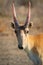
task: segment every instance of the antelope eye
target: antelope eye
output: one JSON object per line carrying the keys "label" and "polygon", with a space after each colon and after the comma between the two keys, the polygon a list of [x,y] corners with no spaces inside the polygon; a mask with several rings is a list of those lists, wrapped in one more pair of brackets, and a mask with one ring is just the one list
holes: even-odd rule
{"label": "antelope eye", "polygon": [[17,33],[16,29],[15,32],[16,33]]}
{"label": "antelope eye", "polygon": [[25,30],[25,33],[29,33],[29,30]]}
{"label": "antelope eye", "polygon": [[15,33],[20,33],[20,30],[15,30]]}

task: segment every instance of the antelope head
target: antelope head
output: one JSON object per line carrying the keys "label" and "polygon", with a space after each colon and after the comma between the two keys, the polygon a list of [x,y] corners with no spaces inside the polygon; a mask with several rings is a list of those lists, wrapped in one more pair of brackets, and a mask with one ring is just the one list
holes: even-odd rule
{"label": "antelope head", "polygon": [[25,24],[21,26],[19,25],[16,17],[16,13],[15,8],[13,3],[12,10],[13,14],[14,24],[12,25],[15,30],[15,32],[18,42],[18,48],[21,49],[26,48],[27,44],[25,43],[27,43],[26,38],[29,33],[29,30],[31,26],[30,20],[31,10],[31,3],[29,1],[28,10],[26,21]]}

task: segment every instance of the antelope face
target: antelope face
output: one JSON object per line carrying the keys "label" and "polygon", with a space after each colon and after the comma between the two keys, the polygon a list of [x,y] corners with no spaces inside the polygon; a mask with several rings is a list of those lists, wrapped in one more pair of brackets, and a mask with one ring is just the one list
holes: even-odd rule
{"label": "antelope face", "polygon": [[26,41],[27,43],[27,38],[26,40],[28,33],[29,35],[29,28],[24,28],[24,26],[20,26],[18,30],[15,30],[15,32],[18,42],[18,48],[21,49],[26,48],[27,44]]}
{"label": "antelope face", "polygon": [[28,12],[25,24],[23,26],[19,26],[16,16],[16,11],[15,10],[14,3],[12,9],[13,13],[14,23],[12,26],[13,26],[14,29],[15,27],[15,32],[18,42],[18,48],[21,49],[28,47],[27,46],[27,38],[26,38],[29,33],[29,29],[31,26],[30,20],[30,16],[31,12],[30,13],[31,9],[30,10],[31,6],[30,1],[29,3]]}
{"label": "antelope face", "polygon": [[18,42],[18,47],[19,49],[23,49],[23,41],[24,31],[23,26],[20,26],[18,30],[15,30],[15,32]]}

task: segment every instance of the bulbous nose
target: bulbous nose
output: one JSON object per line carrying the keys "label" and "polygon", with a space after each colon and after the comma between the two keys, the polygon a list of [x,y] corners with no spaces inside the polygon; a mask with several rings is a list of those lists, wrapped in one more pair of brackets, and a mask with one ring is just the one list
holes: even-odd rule
{"label": "bulbous nose", "polygon": [[23,47],[18,45],[18,48],[22,50],[23,48]]}

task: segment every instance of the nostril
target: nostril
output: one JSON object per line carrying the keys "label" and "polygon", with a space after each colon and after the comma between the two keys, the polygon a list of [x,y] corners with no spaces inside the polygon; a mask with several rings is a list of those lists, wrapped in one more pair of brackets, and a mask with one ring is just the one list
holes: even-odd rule
{"label": "nostril", "polygon": [[23,47],[18,45],[18,47],[19,49],[23,49]]}

